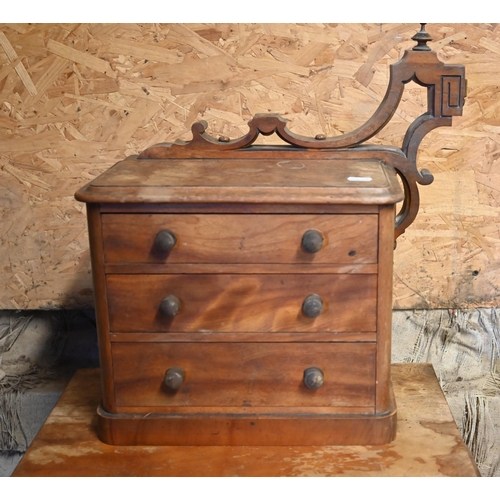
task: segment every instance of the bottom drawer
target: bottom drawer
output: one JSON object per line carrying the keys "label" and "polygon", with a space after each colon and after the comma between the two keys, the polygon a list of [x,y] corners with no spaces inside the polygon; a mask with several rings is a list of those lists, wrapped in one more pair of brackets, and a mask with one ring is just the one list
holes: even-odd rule
{"label": "bottom drawer", "polygon": [[[376,343],[341,343],[329,344],[307,343],[213,343],[114,343],[112,349],[116,405],[120,412],[161,412],[162,407],[200,406],[227,407],[314,407],[337,406],[373,407],[375,395],[375,371]],[[166,388],[164,381],[165,372],[172,367],[180,367],[184,373],[184,380],[176,391]],[[311,389],[304,384],[304,371],[311,367],[317,367],[324,373],[324,382],[319,388]]]}

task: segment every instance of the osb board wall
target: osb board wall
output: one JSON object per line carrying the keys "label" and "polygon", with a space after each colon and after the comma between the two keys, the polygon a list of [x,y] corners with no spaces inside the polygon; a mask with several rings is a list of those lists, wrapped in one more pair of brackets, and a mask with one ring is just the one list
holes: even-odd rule
{"label": "osb board wall", "polygon": [[[85,24],[80,25],[0,24],[0,122],[1,264],[0,309],[75,307],[92,305],[92,290],[84,206],[73,200],[73,192],[117,161],[155,143],[190,137],[190,125],[201,118],[208,122],[210,133],[235,138],[247,133],[246,122],[256,113],[277,112],[288,118],[291,130],[304,135],[336,135],[354,129],[368,119],[382,99],[388,82],[389,64],[396,62],[414,43],[409,39],[419,28],[418,24],[167,24],[155,25]],[[499,162],[500,102],[498,95],[500,60],[500,29],[494,24],[436,24],[427,26],[435,40],[432,45],[443,62],[465,64],[469,88],[464,117],[454,119],[454,127],[435,130],[423,141],[418,164],[435,174],[435,184],[422,188],[423,204],[416,223],[399,240],[395,258],[395,308],[491,306],[500,305],[500,173]],[[372,141],[400,145],[408,123],[427,109],[424,90],[412,83],[403,98],[403,104],[390,125]]]}

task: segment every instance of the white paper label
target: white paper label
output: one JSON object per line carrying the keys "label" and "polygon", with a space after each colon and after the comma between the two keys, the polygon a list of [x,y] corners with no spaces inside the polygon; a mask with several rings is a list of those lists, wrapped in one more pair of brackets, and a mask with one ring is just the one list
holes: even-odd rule
{"label": "white paper label", "polygon": [[348,176],[348,181],[355,182],[369,182],[373,180],[371,177],[362,177],[350,176],[349,178]]}

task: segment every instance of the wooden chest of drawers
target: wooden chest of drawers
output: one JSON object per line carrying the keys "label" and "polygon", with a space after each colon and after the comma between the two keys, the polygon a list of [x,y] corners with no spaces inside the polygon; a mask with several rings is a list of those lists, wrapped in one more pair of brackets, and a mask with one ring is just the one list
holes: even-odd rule
{"label": "wooden chest of drawers", "polygon": [[394,170],[378,160],[300,158],[285,153],[279,158],[258,158],[249,153],[245,159],[125,159],[79,192],[76,197],[87,203],[103,377],[103,404],[99,410],[101,439],[112,444],[346,444],[389,442],[395,434],[395,408],[390,381],[390,345],[395,203],[404,197]]}
{"label": "wooden chest of drawers", "polygon": [[[418,44],[391,67],[389,87],[382,103],[367,123],[346,135],[305,137],[292,133],[279,115],[256,115],[249,123],[249,133],[238,139],[210,137],[205,121],[192,125],[193,140],[156,145],[119,163],[75,194],[87,207],[101,362],[103,397],[99,411],[99,435],[103,441],[114,444],[175,445],[260,445],[382,444],[391,441],[396,431],[396,408],[391,388],[390,359],[393,242],[415,220],[419,204],[418,184],[432,183],[432,173],[416,168],[417,149],[424,135],[438,126],[451,125],[452,116],[461,115],[466,92],[464,66],[443,64],[426,44],[431,39],[423,27],[413,38]],[[428,110],[410,125],[400,147],[361,144],[379,132],[392,118],[408,81],[427,87]],[[258,136],[276,133],[288,146],[251,146]],[[394,206],[405,197],[397,216]]]}

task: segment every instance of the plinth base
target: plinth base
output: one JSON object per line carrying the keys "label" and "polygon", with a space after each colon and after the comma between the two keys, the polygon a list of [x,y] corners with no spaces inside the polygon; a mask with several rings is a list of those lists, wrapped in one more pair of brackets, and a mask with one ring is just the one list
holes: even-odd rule
{"label": "plinth base", "polygon": [[321,412],[312,413],[305,408],[288,408],[286,413],[269,412],[241,413],[240,408],[221,408],[215,413],[199,412],[187,414],[175,413],[166,415],[158,414],[141,415],[137,414],[111,414],[98,407],[99,437],[105,443],[116,445],[132,445],[209,446],[309,446],[332,445],[379,445],[391,442],[395,436],[397,423],[395,401],[393,396],[390,411],[382,415],[364,414],[360,415],[336,414]]}

